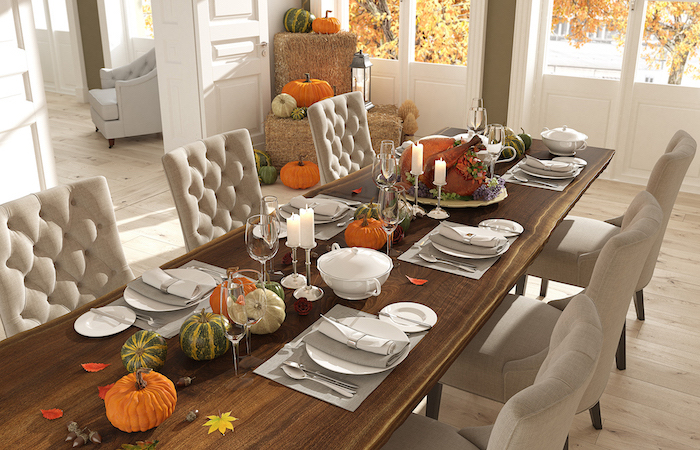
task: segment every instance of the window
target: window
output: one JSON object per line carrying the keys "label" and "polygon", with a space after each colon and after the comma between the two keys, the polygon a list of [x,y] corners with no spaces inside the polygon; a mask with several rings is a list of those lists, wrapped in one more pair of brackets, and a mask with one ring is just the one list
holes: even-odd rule
{"label": "window", "polygon": [[151,7],[151,0],[132,0],[129,15],[134,19],[129,22],[133,28],[132,35],[135,37],[148,38],[152,39],[154,37]]}

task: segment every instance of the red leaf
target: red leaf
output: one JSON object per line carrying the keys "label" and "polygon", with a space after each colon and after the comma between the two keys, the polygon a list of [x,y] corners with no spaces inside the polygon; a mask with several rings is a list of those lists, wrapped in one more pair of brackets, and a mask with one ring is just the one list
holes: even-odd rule
{"label": "red leaf", "polygon": [[63,411],[60,409],[56,409],[44,410],[42,409],[41,411],[44,418],[51,420],[58,419],[56,418],[61,418],[63,415]]}
{"label": "red leaf", "polygon": [[424,284],[429,280],[426,279],[421,279],[413,278],[407,275],[406,276],[407,278],[412,284],[420,286]]}
{"label": "red leaf", "polygon": [[114,384],[114,383],[111,384],[103,386],[98,386],[99,397],[104,400],[106,394]]}
{"label": "red leaf", "polygon": [[360,194],[362,191],[362,187],[361,187],[359,188],[358,188],[354,190],[352,190],[352,193],[355,194]]}
{"label": "red leaf", "polygon": [[106,363],[86,363],[80,365],[88,372],[97,372],[102,370],[110,365],[109,363],[105,364]]}

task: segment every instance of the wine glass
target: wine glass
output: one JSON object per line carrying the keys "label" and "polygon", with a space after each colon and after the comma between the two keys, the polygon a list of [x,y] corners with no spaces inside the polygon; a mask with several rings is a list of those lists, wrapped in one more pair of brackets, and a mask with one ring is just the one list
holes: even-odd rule
{"label": "wine glass", "polygon": [[483,105],[483,99],[479,98],[474,98],[472,101],[472,106],[468,112],[467,120],[468,124],[468,129],[472,131],[477,134],[480,134],[484,132],[487,122],[487,112]]}
{"label": "wine glass", "polygon": [[403,187],[391,186],[382,186],[379,191],[379,197],[378,201],[379,207],[379,217],[382,223],[382,227],[387,234],[387,255],[390,254],[392,234],[405,217],[406,208],[403,205]]}
{"label": "wine glass", "polygon": [[[278,237],[281,231],[281,216],[279,210],[279,206],[277,197],[273,195],[267,195],[262,197],[261,202],[261,214],[267,215],[278,223],[277,230],[278,228]],[[275,274],[274,267],[274,259],[270,259],[270,265],[268,273],[263,273],[263,275],[267,275],[268,282],[271,278],[271,274]]]}
{"label": "wine glass", "polygon": [[378,187],[394,185],[398,180],[399,168],[399,161],[396,155],[393,141],[389,140],[386,140],[381,143],[379,155],[374,155],[372,171],[372,176],[375,183]]}
{"label": "wine glass", "polygon": [[254,259],[261,262],[263,278],[263,282],[265,282],[265,268],[266,262],[274,257],[278,250],[279,246],[279,221],[266,214],[257,214],[249,217],[246,222],[245,241],[248,253]]}
{"label": "wine glass", "polygon": [[[251,352],[250,335],[250,327],[256,324],[263,318],[266,308],[266,293],[261,283],[262,279],[262,274],[258,271],[251,269],[242,269],[229,276],[228,285],[227,309],[230,320],[235,324],[242,327],[246,342],[247,353],[249,356]],[[229,332],[227,336],[235,346],[234,349],[234,362],[237,371],[236,351],[241,335]]]}
{"label": "wine glass", "polygon": [[490,171],[490,177],[493,178],[495,169],[495,163],[502,151],[506,136],[504,125],[496,124],[488,124],[485,130],[486,144],[485,142],[486,149],[489,155]]}

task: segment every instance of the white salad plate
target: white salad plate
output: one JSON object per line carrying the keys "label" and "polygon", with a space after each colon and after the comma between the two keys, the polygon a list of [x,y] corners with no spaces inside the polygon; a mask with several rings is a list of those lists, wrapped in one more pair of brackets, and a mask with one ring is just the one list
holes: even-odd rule
{"label": "white salad plate", "polygon": [[411,302],[397,302],[384,307],[381,311],[399,317],[389,317],[380,315],[379,320],[390,323],[407,333],[419,332],[427,330],[425,326],[419,325],[406,320],[402,320],[401,317],[418,321],[425,323],[431,326],[435,325],[437,321],[437,314],[430,308],[422,304]]}
{"label": "white salad plate", "polygon": [[520,235],[524,230],[523,226],[518,223],[517,222],[505,219],[486,219],[478,224],[479,227],[488,229],[499,232],[505,236],[503,237],[512,237]]}
{"label": "white salad plate", "polygon": [[560,156],[552,158],[552,161],[556,161],[566,163],[574,164],[580,166],[585,166],[587,165],[587,161],[581,158],[576,157],[564,156]]}
{"label": "white salad plate", "polygon": [[136,321],[136,315],[134,311],[124,306],[106,306],[98,308],[112,315],[123,318],[127,323],[124,323],[92,311],[89,311],[81,315],[74,323],[74,328],[77,333],[87,337],[103,337],[113,335],[125,330],[131,326]]}
{"label": "white salad plate", "polygon": [[470,259],[485,259],[494,258],[499,256],[506,252],[510,246],[510,241],[508,241],[500,248],[496,254],[488,255],[467,253],[450,248],[431,241],[431,244],[439,251],[445,254],[461,258]]}
{"label": "white salad plate", "polygon": [[580,168],[578,167],[571,171],[567,172],[560,172],[552,171],[546,175],[539,172],[530,171],[526,164],[520,164],[518,167],[519,169],[529,175],[540,178],[549,179],[566,179],[575,178],[580,172]]}
{"label": "white salad plate", "polygon": [[392,369],[402,362],[408,356],[410,349],[410,343],[406,335],[397,325],[379,320],[375,318],[361,317],[338,318],[339,322],[356,330],[382,338],[407,343],[402,355],[392,364],[384,368],[365,366],[353,363],[334,356],[308,344],[305,345],[307,353],[311,359],[322,367],[335,372],[339,373],[355,375],[363,375],[379,373],[388,370]]}
{"label": "white salad plate", "polygon": [[[354,214],[354,209],[349,209],[339,214],[335,217],[321,216],[314,214],[314,224],[318,225],[331,223],[339,221],[346,218],[350,213],[350,215]],[[288,209],[284,209],[280,208],[280,214],[285,220],[290,218],[292,214]],[[295,210],[295,213],[298,214],[298,210],[290,205],[282,205],[286,208]]]}
{"label": "white salad plate", "polygon": [[[135,308],[143,311],[156,312],[166,312],[186,309],[196,305],[209,298],[209,295],[204,295],[201,300],[180,306],[163,303],[145,296],[135,291],[127,286],[123,294],[126,303]],[[217,286],[217,283],[211,275],[196,269],[166,269],[165,272],[177,278],[188,281],[192,281],[202,285],[205,291],[209,291]]]}

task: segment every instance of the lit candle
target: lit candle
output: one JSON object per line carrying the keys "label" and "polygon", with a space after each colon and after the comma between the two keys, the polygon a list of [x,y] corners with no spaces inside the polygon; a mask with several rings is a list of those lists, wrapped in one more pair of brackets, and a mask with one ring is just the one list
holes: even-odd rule
{"label": "lit candle", "polygon": [[412,149],[412,160],[411,173],[414,175],[419,175],[423,173],[423,144],[415,144]]}
{"label": "lit candle", "polygon": [[294,212],[286,221],[287,225],[287,243],[289,247],[300,247],[300,216]]}
{"label": "lit candle", "polygon": [[446,184],[446,163],[444,160],[440,159],[435,161],[435,165],[434,184],[437,185],[442,185]]}
{"label": "lit candle", "polygon": [[311,248],[315,245],[314,228],[314,212],[312,208],[301,208],[300,211],[300,246],[303,248]]}

